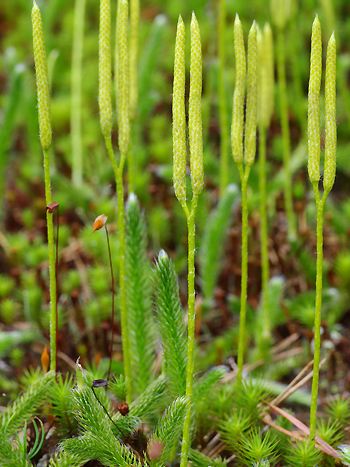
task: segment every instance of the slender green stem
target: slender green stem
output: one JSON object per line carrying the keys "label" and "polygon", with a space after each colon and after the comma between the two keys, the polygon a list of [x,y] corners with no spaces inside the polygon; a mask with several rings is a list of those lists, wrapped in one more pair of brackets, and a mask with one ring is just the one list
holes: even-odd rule
{"label": "slender green stem", "polygon": [[247,191],[248,180],[250,171],[250,167],[246,167],[244,171],[240,169],[241,188],[242,222],[241,245],[241,287],[240,310],[239,337],[238,346],[238,355],[237,359],[238,363],[237,381],[240,382],[242,378],[246,335],[246,316],[247,294],[248,268],[248,214]]}
{"label": "slender green stem", "polygon": [[314,350],[313,373],[310,414],[310,437],[311,441],[314,441],[316,432],[316,426],[317,404],[318,396],[319,374],[320,355],[321,345],[321,319],[322,297],[323,256],[323,227],[324,207],[326,198],[326,194],[322,197],[320,197],[317,184],[314,184],[314,189],[317,213],[316,239],[317,243],[316,253],[317,257],[316,262],[316,286],[315,309],[314,332]]}
{"label": "slender green stem", "polygon": [[123,174],[126,157],[125,153],[120,155],[120,160],[118,165],[113,149],[111,139],[110,137],[106,137],[105,140],[106,147],[113,169],[115,177],[117,196],[118,224],[119,258],[119,287],[120,303],[121,325],[122,343],[123,353],[124,371],[126,383],[127,402],[131,403],[132,391],[131,358],[130,353],[129,331],[127,313],[126,289],[125,278],[125,253],[126,249],[125,230],[125,219],[124,196]]}
{"label": "slender green stem", "polygon": [[112,143],[111,136],[107,137],[105,137],[105,144],[108,155],[111,162],[115,178],[115,182],[117,183],[118,173],[118,165],[117,161],[113,148]]}
{"label": "slender green stem", "polygon": [[262,306],[263,322],[261,341],[261,351],[265,353],[265,350],[270,343],[271,335],[269,311],[268,298],[269,263],[268,252],[268,237],[267,214],[266,172],[266,128],[262,125],[260,125],[259,134],[259,170],[260,214],[260,231],[261,253],[262,283],[262,298],[261,302]]}
{"label": "slender green stem", "polygon": [[[48,243],[49,271],[49,282],[50,304],[50,369],[56,372],[57,335],[57,303],[56,264],[55,250],[53,212],[46,208],[47,231]],[[45,194],[46,206],[52,203],[52,197],[50,175],[50,156],[48,150],[43,150],[44,166],[44,174]]]}
{"label": "slender green stem", "polygon": [[125,253],[126,249],[125,228],[124,188],[123,181],[123,171],[126,157],[125,155],[121,155],[116,183],[117,187],[118,222],[119,259],[119,278],[120,300],[120,306],[122,335],[123,357],[126,384],[127,402],[130,403],[132,396],[132,385],[131,362],[128,321],[127,312],[126,284],[125,281]]}
{"label": "slender green stem", "polygon": [[186,396],[188,403],[184,422],[182,448],[181,455],[181,467],[187,467],[188,463],[188,456],[190,445],[190,431],[191,423],[193,384],[194,362],[195,334],[195,217],[197,205],[197,197],[193,196],[192,202],[190,210],[186,212],[188,233],[188,328],[187,351],[186,387]]}
{"label": "slender green stem", "polygon": [[75,0],[74,27],[74,32],[72,58],[72,64],[71,87],[72,92],[71,103],[71,127],[72,149],[72,180],[74,185],[79,186],[82,184],[83,161],[82,152],[81,123],[81,94],[82,72],[83,37],[84,33],[85,0]]}
{"label": "slender green stem", "polygon": [[277,37],[277,62],[278,82],[280,113],[283,148],[283,161],[285,178],[284,187],[284,195],[285,207],[288,225],[288,232],[290,239],[294,239],[296,232],[296,226],[293,208],[292,188],[292,184],[290,164],[291,151],[290,144],[290,134],[288,116],[288,102],[286,86],[285,55],[285,42],[284,33],[282,30],[278,30]]}
{"label": "slender green stem", "polygon": [[221,140],[220,145],[220,193],[223,193],[228,183],[229,178],[228,161],[229,130],[228,127],[227,102],[226,96],[224,75],[225,71],[225,64],[226,52],[225,48],[226,14],[226,8],[225,4],[226,0],[219,0],[218,25],[218,83],[219,105],[219,115]]}

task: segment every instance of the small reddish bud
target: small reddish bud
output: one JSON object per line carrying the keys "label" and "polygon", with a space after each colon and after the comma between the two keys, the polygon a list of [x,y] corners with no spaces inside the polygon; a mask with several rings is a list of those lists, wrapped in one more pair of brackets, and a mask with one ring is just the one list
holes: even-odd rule
{"label": "small reddish bud", "polygon": [[120,413],[121,415],[126,416],[129,412],[129,407],[127,403],[125,402],[121,402],[117,404],[117,409]]}
{"label": "small reddish bud", "polygon": [[105,214],[100,214],[95,220],[93,224],[93,230],[94,232],[98,230],[99,230],[104,227],[107,221],[107,216],[103,215]]}
{"label": "small reddish bud", "polygon": [[49,353],[48,348],[49,347],[45,346],[41,354],[41,365],[44,372],[47,372],[49,368],[49,363],[50,359],[49,358]]}

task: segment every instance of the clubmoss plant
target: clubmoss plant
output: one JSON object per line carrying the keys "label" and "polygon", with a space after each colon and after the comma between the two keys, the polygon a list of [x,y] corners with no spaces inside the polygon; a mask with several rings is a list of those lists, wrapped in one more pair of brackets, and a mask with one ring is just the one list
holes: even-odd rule
{"label": "clubmoss plant", "polygon": [[82,148],[81,115],[82,101],[81,97],[82,75],[83,42],[84,38],[84,29],[85,7],[86,0],[75,0],[74,23],[72,58],[71,87],[71,133],[72,155],[72,183],[78,186],[82,185],[83,175],[83,159]]}
{"label": "clubmoss plant", "polygon": [[285,179],[284,180],[284,196],[285,208],[288,225],[288,235],[291,240],[295,240],[296,230],[296,222],[293,207],[292,184],[291,170],[290,166],[291,150],[290,131],[288,117],[288,98],[286,86],[286,67],[285,32],[286,25],[292,12],[292,0],[271,0],[270,4],[271,8],[271,13],[273,21],[277,30],[276,43],[277,55],[276,53],[277,65],[278,91],[280,116],[283,147],[283,166]]}
{"label": "clubmoss plant", "polygon": [[163,364],[163,371],[167,378],[170,394],[175,397],[177,395],[184,395],[186,387],[186,330],[183,318],[183,312],[179,297],[179,291],[177,279],[173,264],[164,250],[159,253],[156,268],[156,289],[158,292],[156,302],[156,309],[162,341],[164,363]]}
{"label": "clubmoss plant", "polygon": [[258,33],[258,51],[259,73],[258,98],[259,145],[259,173],[260,231],[261,253],[262,285],[262,294],[261,305],[263,316],[262,322],[263,326],[259,346],[261,354],[266,356],[266,351],[269,347],[271,339],[271,327],[269,313],[268,295],[269,267],[268,240],[267,203],[266,180],[266,136],[273,112],[274,94],[274,72],[273,43],[272,32],[269,24],[265,24],[262,33]]}
{"label": "clubmoss plant", "polygon": [[195,336],[195,220],[198,198],[203,189],[204,181],[202,135],[201,99],[202,87],[202,62],[200,32],[198,22],[193,12],[191,23],[191,50],[190,83],[188,127],[189,133],[190,168],[192,191],[192,200],[188,206],[187,200],[186,179],[186,126],[185,103],[185,26],[180,16],[178,21],[175,48],[173,96],[173,177],[175,194],[179,201],[186,215],[188,234],[188,326],[187,349],[186,392],[187,406],[183,432],[183,437],[181,457],[181,466],[186,467],[190,445],[191,410],[193,390],[194,356]]}
{"label": "clubmoss plant", "polygon": [[181,435],[185,414],[187,403],[186,398],[182,396],[175,399],[169,407],[164,415],[160,420],[148,444],[148,453],[151,447],[155,443],[160,443],[161,449],[161,453],[160,454],[151,465],[160,466],[169,461],[173,457],[174,449],[176,450]]}
{"label": "clubmoss plant", "polygon": [[153,317],[151,303],[151,292],[149,276],[150,270],[147,259],[146,232],[146,228],[144,218],[137,199],[135,195],[131,193],[128,200],[126,210],[126,274],[128,287],[127,292],[127,297],[130,337],[130,345],[132,362],[133,380],[133,394],[139,395],[151,382],[153,378],[153,373],[152,368],[154,357]]}
{"label": "clubmoss plant", "polygon": [[[233,108],[231,134],[231,142],[233,159],[237,165],[240,177],[241,187],[242,219],[241,268],[241,296],[238,353],[238,369],[237,380],[241,381],[243,368],[246,334],[246,316],[248,269],[248,206],[247,193],[249,174],[255,158],[256,148],[257,102],[257,28],[254,22],[249,32],[248,41],[248,55],[246,60],[243,31],[239,18],[237,14],[234,25],[234,40],[236,79],[233,100]],[[244,120],[244,109],[246,101],[246,114]]]}
{"label": "clubmoss plant", "polygon": [[[52,202],[52,196],[50,172],[50,150],[52,139],[52,135],[50,111],[50,96],[47,64],[44,37],[41,12],[34,0],[32,11],[32,23],[33,45],[34,58],[36,74],[36,80],[38,104],[39,127],[40,133],[40,141],[43,153],[44,173],[45,195],[46,207],[50,206]],[[48,245],[49,271],[50,311],[50,369],[56,372],[57,323],[57,305],[56,262],[54,234],[54,211],[47,208],[46,213]]]}
{"label": "clubmoss plant", "polygon": [[124,368],[127,390],[127,399],[130,403],[132,393],[130,343],[129,338],[125,276],[125,253],[126,249],[125,230],[124,196],[123,173],[129,145],[129,87],[128,40],[128,0],[118,0],[116,42],[118,68],[117,66],[116,86],[118,106],[117,110],[119,157],[118,162],[112,146],[112,79],[111,36],[111,21],[110,0],[101,0],[100,6],[99,68],[99,92],[100,124],[106,147],[107,152],[113,168],[117,190],[118,231],[119,251],[119,281],[123,355]]}
{"label": "clubmoss plant", "polygon": [[336,121],[336,42],[333,33],[329,40],[327,50],[325,82],[325,149],[323,179],[323,195],[319,189],[321,152],[320,147],[320,112],[319,105],[322,70],[322,43],[321,26],[317,15],[312,27],[309,90],[308,101],[308,174],[313,187],[317,212],[316,227],[317,248],[316,255],[316,288],[314,334],[314,355],[312,389],[312,397],[310,411],[310,439],[313,443],[316,432],[316,423],[321,339],[322,282],[323,270],[323,224],[325,203],[334,183],[336,170],[336,142],[337,138]]}

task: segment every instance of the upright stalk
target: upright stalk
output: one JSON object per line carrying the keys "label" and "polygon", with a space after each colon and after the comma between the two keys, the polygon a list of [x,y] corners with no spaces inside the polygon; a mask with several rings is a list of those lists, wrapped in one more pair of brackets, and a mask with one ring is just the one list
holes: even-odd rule
{"label": "upright stalk", "polygon": [[285,207],[288,225],[288,234],[290,239],[294,239],[296,234],[296,223],[293,208],[292,185],[290,162],[291,153],[290,142],[290,134],[288,116],[288,101],[286,85],[285,58],[285,39],[283,29],[278,29],[277,34],[277,65],[278,87],[280,114],[282,136],[283,148],[283,164],[285,177],[284,186],[284,195]]}
{"label": "upright stalk", "polygon": [[329,40],[327,50],[325,85],[325,148],[323,178],[323,195],[321,196],[319,189],[319,181],[321,177],[320,165],[321,159],[320,134],[320,91],[322,75],[322,40],[321,25],[316,15],[312,28],[309,87],[308,96],[308,174],[313,187],[315,198],[317,217],[316,236],[317,244],[315,308],[314,331],[314,350],[313,373],[310,414],[310,440],[314,443],[316,434],[317,406],[318,398],[319,370],[321,347],[321,322],[322,300],[323,258],[323,233],[324,209],[327,197],[333,187],[336,171],[336,155],[337,135],[336,112],[336,43],[333,33]]}
{"label": "upright stalk", "polygon": [[270,345],[271,335],[268,296],[269,266],[268,243],[267,204],[266,179],[266,140],[267,128],[269,127],[274,107],[274,65],[273,42],[272,32],[269,24],[265,24],[262,32],[258,31],[258,58],[259,62],[258,101],[259,143],[259,184],[260,236],[261,260],[261,267],[262,271],[261,278],[262,288],[261,298],[262,326],[258,326],[258,332],[257,339],[261,357],[266,358]]}
{"label": "upright stalk", "polygon": [[[192,401],[193,391],[194,356],[195,346],[195,215],[197,204],[197,197],[193,197],[190,211],[186,213],[188,236],[188,328],[187,351],[186,385],[186,397],[188,401]],[[187,467],[187,459],[190,446],[191,411],[192,410],[187,410],[186,413],[184,422],[182,451],[181,460],[181,467]]]}
{"label": "upright stalk", "polygon": [[[52,135],[50,111],[50,97],[47,62],[44,39],[42,20],[40,10],[34,0],[32,11],[33,47],[36,75],[40,139],[43,155],[45,194],[45,201],[47,207],[52,203],[52,196],[50,174],[50,156],[49,151],[52,141]],[[56,267],[53,214],[54,215],[53,211],[47,208],[46,213],[48,245],[49,271],[50,314],[50,369],[56,372],[57,332],[57,300]]]}
{"label": "upright stalk", "polygon": [[248,204],[247,193],[249,170],[245,174],[241,169],[240,173],[241,187],[241,210],[242,208],[241,219],[242,224],[241,231],[241,284],[240,307],[239,337],[238,344],[238,353],[237,362],[238,366],[237,377],[237,381],[240,382],[242,378],[242,374],[244,361],[244,357],[246,334],[246,317],[247,295],[248,273]]}
{"label": "upright stalk", "polygon": [[227,100],[226,96],[225,81],[226,47],[225,43],[226,35],[226,0],[219,0],[218,5],[218,85],[219,107],[220,137],[221,137],[220,146],[220,193],[222,195],[228,183],[229,178],[228,157],[229,134],[228,129]]}
{"label": "upright stalk", "polygon": [[130,403],[132,395],[132,383],[131,360],[130,349],[129,330],[127,312],[127,303],[125,277],[126,270],[125,265],[125,253],[126,249],[125,230],[125,214],[124,197],[123,174],[123,170],[125,159],[125,155],[121,155],[120,166],[119,164],[116,181],[117,187],[118,219],[118,231],[119,253],[119,278],[120,300],[121,322],[121,326],[124,331],[122,335],[123,356],[127,393],[127,402]]}
{"label": "upright stalk", "polygon": [[198,197],[202,191],[204,186],[201,98],[202,92],[202,58],[200,32],[197,20],[193,12],[191,23],[191,53],[188,122],[189,145],[190,151],[190,169],[192,192],[192,200],[189,206],[187,202],[186,171],[186,124],[185,101],[185,26],[180,16],[177,27],[175,50],[173,93],[173,181],[175,194],[185,212],[188,231],[188,326],[187,347],[186,394],[187,404],[183,430],[183,435],[180,466],[187,467],[189,450],[191,445],[190,437],[193,391],[194,365],[195,335],[195,217]]}
{"label": "upright stalk", "polygon": [[[54,212],[50,212],[50,210],[46,209],[47,232],[49,264],[49,279],[50,301],[50,369],[56,372],[57,360],[57,294],[56,271],[56,259],[54,233]],[[50,156],[48,150],[43,150],[44,160],[44,173],[45,197],[46,207],[52,203],[52,195],[50,177]]]}
{"label": "upright stalk", "polygon": [[247,194],[249,174],[255,158],[256,146],[257,104],[257,40],[257,27],[254,21],[251,27],[248,36],[247,58],[246,58],[243,29],[239,18],[237,14],[234,25],[234,40],[236,80],[233,101],[231,136],[232,155],[239,171],[241,186],[242,223],[241,244],[241,291],[239,332],[237,356],[238,365],[237,378],[239,384],[242,379],[245,349],[246,329],[247,288],[248,284],[248,201]]}
{"label": "upright stalk", "polygon": [[83,39],[84,34],[85,0],[76,0],[75,3],[73,37],[72,64],[71,83],[71,131],[72,153],[72,181],[75,186],[80,186],[82,183],[83,175],[82,139],[81,130],[81,106],[82,102],[81,97],[82,73]]}
{"label": "upright stalk", "polygon": [[262,319],[262,335],[261,350],[264,351],[266,344],[270,339],[271,335],[268,299],[269,264],[268,245],[267,205],[266,178],[266,128],[260,123],[259,130],[259,195],[260,227],[261,259],[261,267],[262,271],[261,278],[262,298],[261,302],[263,318]]}
{"label": "upright stalk", "polygon": [[127,314],[127,306],[125,276],[125,251],[126,247],[125,234],[125,220],[123,175],[125,162],[128,152],[130,135],[129,114],[129,70],[128,27],[128,0],[118,0],[118,6],[116,26],[116,64],[116,90],[118,106],[117,111],[118,130],[119,164],[112,146],[112,84],[111,61],[111,27],[110,0],[101,0],[100,7],[100,31],[99,54],[99,92],[100,124],[108,155],[112,165],[115,178],[117,193],[118,223],[119,255],[119,282],[121,327],[123,354],[124,371],[126,382],[126,399],[130,404],[132,396],[132,381],[130,351],[129,330]]}
{"label": "upright stalk", "polygon": [[317,224],[316,229],[316,240],[317,244],[316,253],[316,281],[315,304],[314,333],[314,347],[313,370],[313,374],[311,395],[310,418],[310,436],[311,440],[314,440],[316,432],[317,408],[318,397],[319,375],[320,354],[321,344],[321,320],[322,298],[323,263],[323,224],[325,200],[325,196],[320,196],[317,183],[313,187],[314,190],[316,206],[317,216],[316,220]]}

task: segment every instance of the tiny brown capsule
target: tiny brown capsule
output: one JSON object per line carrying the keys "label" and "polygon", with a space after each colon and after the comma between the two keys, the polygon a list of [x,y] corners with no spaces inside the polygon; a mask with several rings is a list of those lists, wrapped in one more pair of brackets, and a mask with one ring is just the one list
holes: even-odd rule
{"label": "tiny brown capsule", "polygon": [[125,402],[121,402],[117,404],[117,409],[120,413],[121,415],[126,416],[129,412],[129,405]]}
{"label": "tiny brown capsule", "polygon": [[102,214],[97,217],[96,218],[93,224],[93,231],[96,231],[102,229],[105,225],[107,221],[107,216],[106,216],[103,214]]}

